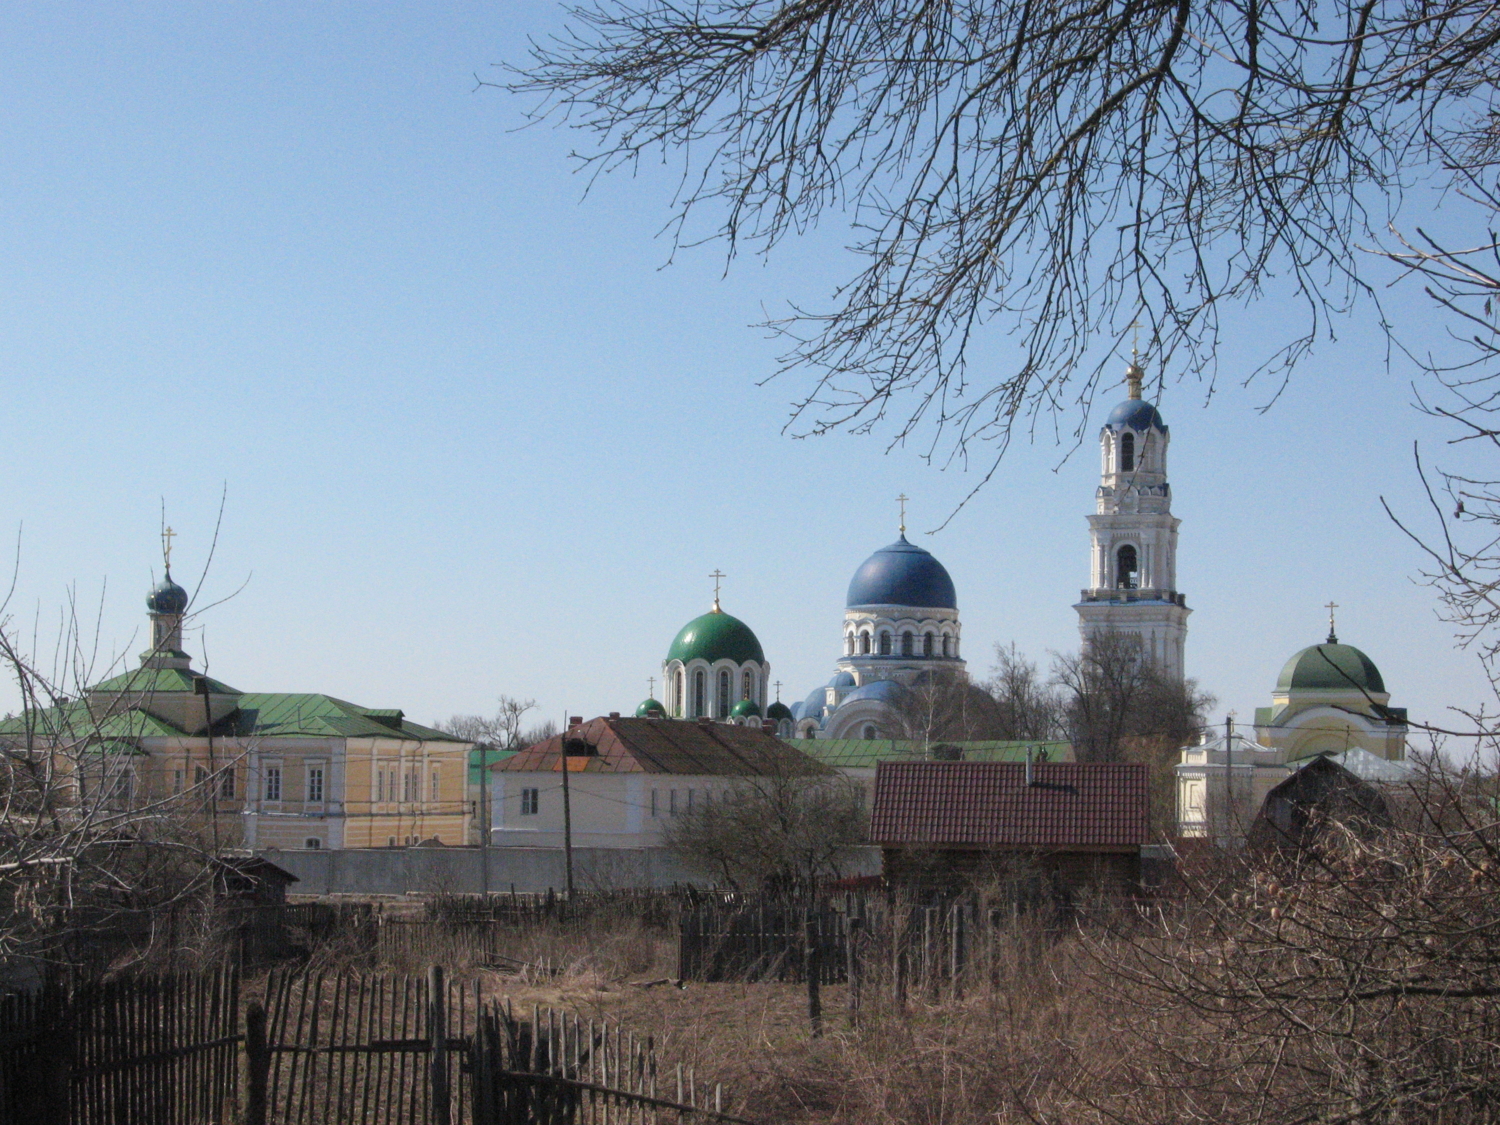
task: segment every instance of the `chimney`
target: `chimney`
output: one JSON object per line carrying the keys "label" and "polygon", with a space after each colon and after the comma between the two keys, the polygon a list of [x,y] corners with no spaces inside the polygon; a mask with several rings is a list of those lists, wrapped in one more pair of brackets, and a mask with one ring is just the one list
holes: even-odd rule
{"label": "chimney", "polygon": [[1025,783],[1027,787],[1032,787],[1035,783],[1034,779],[1033,756],[1033,748],[1029,747],[1026,749],[1025,770]]}
{"label": "chimney", "polygon": [[568,722],[569,727],[576,727],[582,725],[583,721],[582,716],[570,716]]}
{"label": "chimney", "polygon": [[608,713],[608,718],[613,720],[621,718],[621,713],[617,711],[612,711]]}
{"label": "chimney", "polygon": [[707,715],[699,715],[696,720],[699,725],[705,726],[709,726],[713,725],[713,720],[711,716]]}

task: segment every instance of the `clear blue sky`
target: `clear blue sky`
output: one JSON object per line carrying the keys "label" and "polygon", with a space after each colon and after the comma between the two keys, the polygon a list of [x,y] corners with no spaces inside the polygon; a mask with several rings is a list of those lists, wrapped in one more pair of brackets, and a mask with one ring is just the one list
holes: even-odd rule
{"label": "clear blue sky", "polygon": [[[604,181],[587,198],[566,157],[577,138],[551,129],[520,130],[522,104],[474,80],[560,24],[552,2],[9,6],[0,11],[0,350],[6,441],[0,529],[21,543],[11,623],[49,659],[56,618],[73,587],[88,621],[98,615],[101,659],[145,647],[143,596],[159,568],[159,510],[178,532],[175,575],[189,585],[203,566],[221,489],[228,489],[223,532],[199,604],[245,589],[204,616],[188,647],[220,678],[245,690],[321,691],[425,720],[490,709],[499,693],[536,698],[542,718],[634,708],[679,626],[709,606],[713,569],[728,572],[723,604],[757,630],[789,702],[826,680],[838,651],[844,588],[857,564],[896,534],[896,494],[910,494],[912,537],[938,554],[957,582],[970,669],[987,673],[994,644],[1014,642],[1036,658],[1077,646],[1074,602],[1088,578],[1086,521],[1098,475],[1094,435],[1109,403],[1096,403],[1082,450],[1068,459],[1073,425],[1013,449],[992,484],[938,535],[928,536],[976,481],[868,436],[796,441],[781,434],[796,382],[756,383],[773,369],[776,346],[750,325],[789,302],[818,303],[851,267],[836,221],[762,261],[725,262],[716,246],[669,256],[660,238],[673,179],[659,166]],[[1390,368],[1367,318],[1342,323],[1267,414],[1268,387],[1233,388],[1276,305],[1233,317],[1218,396],[1174,372],[1160,406],[1172,427],[1171,471],[1182,532],[1178,574],[1190,606],[1189,671],[1246,720],[1291,652],[1322,637],[1329,598],[1341,603],[1339,633],[1378,662],[1397,703],[1428,719],[1484,698],[1474,657],[1456,650],[1430,591],[1412,581],[1420,559],[1379,510],[1380,496],[1420,517],[1411,441],[1441,460],[1447,436],[1410,408],[1409,372]],[[975,367],[1006,362],[1004,339],[984,340]]]}

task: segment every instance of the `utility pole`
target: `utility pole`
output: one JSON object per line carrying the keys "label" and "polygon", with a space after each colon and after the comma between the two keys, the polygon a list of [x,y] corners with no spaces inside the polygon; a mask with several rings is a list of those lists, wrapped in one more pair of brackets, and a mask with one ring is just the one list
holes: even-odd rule
{"label": "utility pole", "polygon": [[487,743],[481,741],[478,745],[480,772],[480,812],[481,842],[482,892],[487,904],[490,894],[490,883],[488,863],[488,853],[491,835],[491,820],[488,781],[489,765],[488,760]]}
{"label": "utility pole", "polygon": [[1233,729],[1233,712],[1228,712],[1225,718],[1225,768],[1226,784],[1225,788],[1226,800],[1225,822],[1226,826],[1225,832],[1227,841],[1230,828],[1237,822],[1234,810],[1234,798],[1232,781],[1233,755],[1232,747]]}
{"label": "utility pole", "polygon": [[562,792],[563,796],[566,890],[570,902],[573,896],[574,883],[569,774],[568,750],[569,730],[566,726],[561,739]]}

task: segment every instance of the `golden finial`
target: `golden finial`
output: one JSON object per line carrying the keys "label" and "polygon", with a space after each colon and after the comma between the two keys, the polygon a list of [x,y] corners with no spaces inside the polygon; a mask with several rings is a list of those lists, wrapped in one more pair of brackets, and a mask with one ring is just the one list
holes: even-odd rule
{"label": "golden finial", "polygon": [[899,529],[900,533],[903,537],[906,529],[905,520],[905,508],[909,498],[903,493],[896,498],[900,506],[900,522]]}
{"label": "golden finial", "polygon": [[1335,625],[1335,610],[1339,607],[1337,603],[1331,601],[1324,606],[1329,610],[1329,629],[1328,638],[1326,643],[1333,644],[1338,644]]}
{"label": "golden finial", "polygon": [[170,557],[172,549],[172,545],[171,541],[177,534],[169,525],[163,530],[162,535],[165,570],[169,575],[170,569]]}
{"label": "golden finial", "polygon": [[712,612],[717,613],[721,613],[720,600],[720,584],[722,579],[727,576],[717,569],[708,576],[714,579],[715,583],[714,599],[713,603]]}
{"label": "golden finial", "polygon": [[1139,328],[1143,326],[1136,320],[1129,327],[1133,330],[1132,349],[1132,360],[1126,372],[1128,392],[1128,397],[1133,400],[1138,400],[1142,398],[1142,384],[1145,373],[1139,363],[1138,338]]}

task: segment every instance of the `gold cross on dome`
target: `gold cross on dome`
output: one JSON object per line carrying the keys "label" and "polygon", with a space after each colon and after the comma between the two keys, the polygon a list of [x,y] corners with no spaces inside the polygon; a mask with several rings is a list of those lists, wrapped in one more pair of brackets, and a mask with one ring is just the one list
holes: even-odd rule
{"label": "gold cross on dome", "polygon": [[896,498],[900,506],[900,532],[903,536],[906,529],[905,520],[905,508],[909,498],[903,493]]}
{"label": "gold cross on dome", "polygon": [[1128,327],[1132,330],[1132,359],[1135,360],[1138,356],[1138,348],[1139,330],[1142,326],[1141,321],[1137,320],[1131,323]]}
{"label": "gold cross on dome", "polygon": [[774,682],[774,686],[776,693],[776,699],[779,703],[780,689],[783,683],[779,680]]}
{"label": "gold cross on dome", "polygon": [[721,581],[726,575],[717,569],[708,576],[715,580],[714,603],[714,611],[720,611],[720,589]]}
{"label": "gold cross on dome", "polygon": [[163,530],[162,535],[165,569],[170,571],[170,558],[172,547],[171,541],[177,534],[169,525]]}
{"label": "gold cross on dome", "polygon": [[1340,606],[1335,602],[1331,601],[1325,605],[1329,612],[1329,638],[1328,643],[1336,643],[1335,610]]}

